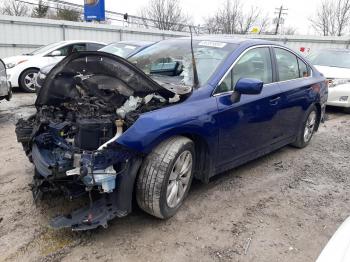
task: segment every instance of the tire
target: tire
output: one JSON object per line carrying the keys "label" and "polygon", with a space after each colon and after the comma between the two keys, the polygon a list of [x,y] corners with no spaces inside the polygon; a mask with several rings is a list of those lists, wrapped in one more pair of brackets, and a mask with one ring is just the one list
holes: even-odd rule
{"label": "tire", "polygon": [[309,144],[314,133],[317,125],[319,121],[319,115],[317,110],[315,106],[313,104],[307,111],[303,120],[303,122],[298,131],[296,140],[292,145],[295,147],[299,148],[303,148],[307,146]]}
{"label": "tire", "polygon": [[34,68],[32,68],[24,71],[20,76],[19,81],[19,85],[22,90],[26,92],[33,93],[36,91],[35,86],[35,80],[37,73],[38,75],[39,70]]}
{"label": "tire", "polygon": [[[193,142],[188,138],[180,136],[176,136],[164,141],[155,148],[152,151],[144,160],[141,166],[138,178],[136,184],[136,199],[140,208],[146,212],[156,217],[163,219],[169,218],[175,214],[182,204],[188,193],[192,181],[193,175],[195,154]],[[187,172],[182,172],[183,176],[179,175],[183,170],[182,168],[187,166]]]}

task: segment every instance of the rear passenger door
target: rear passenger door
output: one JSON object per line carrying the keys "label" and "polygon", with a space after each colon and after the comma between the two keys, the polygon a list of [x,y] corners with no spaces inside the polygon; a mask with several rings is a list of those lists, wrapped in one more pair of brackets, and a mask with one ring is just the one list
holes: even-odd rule
{"label": "rear passenger door", "polygon": [[314,95],[312,91],[312,86],[315,82],[311,76],[311,69],[303,60],[293,53],[286,49],[275,47],[273,47],[276,66],[276,72],[278,81],[281,91],[281,105],[279,118],[280,124],[283,128],[283,137],[287,139],[296,135],[299,125],[303,118],[304,113],[314,100]]}

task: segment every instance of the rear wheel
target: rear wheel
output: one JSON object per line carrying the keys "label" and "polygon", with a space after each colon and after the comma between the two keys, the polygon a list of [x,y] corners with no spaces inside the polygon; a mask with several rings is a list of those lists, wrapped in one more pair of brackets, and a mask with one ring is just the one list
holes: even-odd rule
{"label": "rear wheel", "polygon": [[304,118],[303,123],[300,128],[297,135],[297,140],[292,145],[299,148],[303,148],[307,146],[311,140],[312,137],[316,129],[316,128],[318,121],[318,114],[317,110],[315,106],[311,106],[306,113]]}
{"label": "rear wheel", "polygon": [[35,81],[39,70],[34,68],[32,69],[28,69],[23,72],[20,77],[19,81],[20,87],[23,91],[33,93],[35,92]]}
{"label": "rear wheel", "polygon": [[165,219],[174,215],[180,207],[186,197],[192,181],[194,164],[194,146],[192,141],[185,137],[178,136],[169,139],[158,145],[145,159],[141,167],[136,186],[136,196],[137,202],[141,209],[150,214],[159,218]]}

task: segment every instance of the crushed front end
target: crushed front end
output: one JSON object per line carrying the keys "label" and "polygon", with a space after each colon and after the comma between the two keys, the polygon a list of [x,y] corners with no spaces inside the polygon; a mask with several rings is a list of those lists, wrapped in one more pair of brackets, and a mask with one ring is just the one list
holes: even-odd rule
{"label": "crushed front end", "polygon": [[74,230],[84,230],[91,229],[101,226],[106,227],[108,221],[116,217],[122,217],[131,212],[133,186],[142,158],[141,153],[117,143],[117,139],[135,122],[140,114],[167,106],[171,103],[181,101],[179,95],[161,86],[125,60],[112,55],[96,52],[81,52],[68,57],[58,64],[48,75],[36,101],[37,113],[26,120],[20,119],[16,126],[17,140],[22,143],[25,153],[36,168],[31,186],[35,202],[52,193],[65,195],[68,199],[74,199],[89,194],[90,204],[68,215],[55,217],[50,224],[55,228],[70,227]]}

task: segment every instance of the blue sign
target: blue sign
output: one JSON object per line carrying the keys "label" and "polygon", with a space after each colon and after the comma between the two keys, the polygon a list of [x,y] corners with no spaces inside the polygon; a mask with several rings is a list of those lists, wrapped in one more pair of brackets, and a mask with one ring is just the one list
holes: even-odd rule
{"label": "blue sign", "polygon": [[91,20],[104,21],[105,19],[105,0],[84,0],[84,15],[85,21],[93,21]]}

